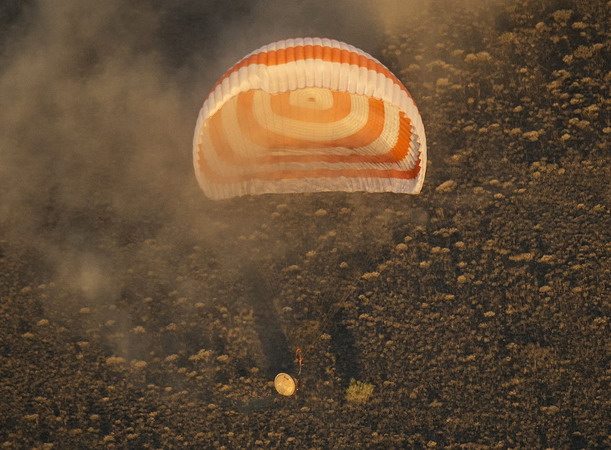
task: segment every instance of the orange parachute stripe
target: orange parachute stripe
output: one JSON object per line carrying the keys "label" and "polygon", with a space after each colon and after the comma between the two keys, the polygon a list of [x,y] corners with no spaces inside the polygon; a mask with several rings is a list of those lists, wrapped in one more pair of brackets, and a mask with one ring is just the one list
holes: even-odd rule
{"label": "orange parachute stripe", "polygon": [[[247,166],[263,164],[302,163],[326,162],[333,163],[396,163],[404,159],[408,153],[411,137],[411,122],[403,113],[399,113],[399,133],[396,144],[387,152],[382,154],[370,154],[354,153],[341,155],[313,153],[284,155],[273,154],[260,156],[246,157],[237,154],[229,143],[224,131],[222,114],[218,112],[208,120],[208,127],[214,150],[220,158],[229,164]],[[351,135],[344,138],[329,141],[303,140],[276,133],[265,128],[252,116],[252,104],[254,91],[249,91],[238,95],[238,120],[243,137],[261,147],[272,149],[326,148],[355,148],[367,146],[381,135],[384,125],[384,105],[382,101],[372,98],[368,99],[370,109],[368,121],[366,125]],[[204,157],[203,150],[200,146],[199,153],[200,161]],[[273,98],[282,94],[269,95]]]}
{"label": "orange parachute stripe", "polygon": [[415,179],[418,175],[421,168],[419,163],[410,170],[365,168],[355,169],[319,169],[297,170],[280,170],[255,172],[239,175],[221,175],[210,169],[203,158],[203,154],[200,149],[200,156],[198,164],[201,173],[208,179],[218,184],[227,184],[243,182],[253,179],[258,179],[272,181],[291,179],[326,178],[337,178],[341,177],[350,178],[362,178],[403,179],[401,180]]}
{"label": "orange parachute stripe", "polygon": [[394,82],[398,86],[411,98],[410,93],[394,74],[381,64],[374,60],[356,52],[344,49],[319,45],[299,45],[276,50],[268,50],[253,54],[238,62],[223,75],[212,88],[212,92],[227,78],[237,71],[252,64],[259,64],[269,66],[274,66],[307,59],[318,59],[327,62],[355,65],[366,68],[382,74]]}
{"label": "orange parachute stripe", "polygon": [[270,148],[313,148],[346,147],[350,148],[366,146],[379,137],[384,127],[384,103],[375,99],[369,99],[369,118],[366,125],[352,135],[339,139],[320,141],[294,138],[276,133],[262,127],[253,115],[253,101],[254,91],[248,91],[239,95],[237,100],[238,112],[238,120],[243,133],[258,145]]}

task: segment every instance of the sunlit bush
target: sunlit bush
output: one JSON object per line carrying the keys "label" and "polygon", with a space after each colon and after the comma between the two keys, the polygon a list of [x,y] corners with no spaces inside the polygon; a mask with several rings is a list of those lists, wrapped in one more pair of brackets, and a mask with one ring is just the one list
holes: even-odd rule
{"label": "sunlit bush", "polygon": [[368,401],[372,394],[374,389],[374,385],[356,380],[352,378],[348,387],[346,391],[346,401],[353,403],[364,403]]}

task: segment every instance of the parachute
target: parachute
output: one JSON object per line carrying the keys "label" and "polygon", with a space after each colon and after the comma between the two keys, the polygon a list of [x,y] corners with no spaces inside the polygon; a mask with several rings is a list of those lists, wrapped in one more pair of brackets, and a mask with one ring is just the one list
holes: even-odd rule
{"label": "parachute", "polygon": [[246,56],[227,71],[213,87],[199,114],[194,135],[193,150],[194,168],[199,185],[210,199],[222,199],[251,194],[318,192],[326,191],[419,193],[425,178],[427,152],[423,123],[415,103],[407,89],[385,66],[368,54],[348,44],[334,40],[315,38],[299,38],[280,41],[262,47]]}

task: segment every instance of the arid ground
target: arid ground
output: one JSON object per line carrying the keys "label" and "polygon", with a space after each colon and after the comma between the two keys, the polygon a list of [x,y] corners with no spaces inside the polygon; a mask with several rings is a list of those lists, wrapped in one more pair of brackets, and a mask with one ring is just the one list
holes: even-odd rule
{"label": "arid ground", "polygon": [[[49,2],[12,0],[0,5],[0,446],[4,448],[424,448],[611,448],[610,343],[611,218],[610,211],[610,4],[603,0],[388,1],[375,8],[363,1],[319,2],[161,1]],[[307,33],[348,40],[379,58],[404,82],[418,104],[426,127],[430,161],[421,195],[345,193],[268,195],[213,202],[198,189],[191,165],[191,138],[198,110],[215,80],[239,57],[270,41]],[[282,398],[271,382],[277,372],[298,373],[293,354],[300,347],[304,359],[296,395]]]}

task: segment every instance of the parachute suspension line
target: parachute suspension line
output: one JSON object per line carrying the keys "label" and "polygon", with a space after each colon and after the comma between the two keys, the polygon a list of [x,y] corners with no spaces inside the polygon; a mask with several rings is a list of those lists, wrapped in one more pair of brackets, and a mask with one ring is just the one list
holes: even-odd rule
{"label": "parachute suspension line", "polygon": [[[194,134],[193,161],[198,183],[209,198],[217,200],[247,195],[328,192],[388,192],[416,194],[421,190],[426,168],[426,141],[422,119],[407,89],[385,66],[362,50],[334,40],[315,38],[297,38],[269,44],[254,51],[234,65],[217,81],[201,109]],[[339,276],[335,280],[325,275],[319,290],[302,291],[312,295],[319,318],[310,313],[304,315],[315,320],[300,339],[313,330],[319,334],[295,350],[295,361],[302,373],[303,358],[334,325],[334,321],[347,310],[346,299],[362,289],[360,282]],[[266,271],[258,267],[247,267],[251,258],[245,258],[237,263],[256,297],[272,297],[264,306],[276,308],[283,289],[277,272],[279,265],[261,263],[274,269]],[[348,273],[369,267],[375,260],[370,241],[377,247],[379,232],[369,239],[368,226],[371,215],[361,211],[348,224],[357,243],[351,250],[355,265]],[[321,222],[286,218],[291,227],[286,233],[292,246],[285,251],[293,259],[298,251],[324,251],[326,239],[316,242]],[[299,208],[305,211],[318,206],[315,198],[301,196]],[[280,328],[285,328],[275,311],[266,311],[259,316],[269,318]],[[283,363],[290,361],[291,351],[285,339],[282,344]],[[296,384],[290,384],[284,395],[293,395]]]}
{"label": "parachute suspension line", "polygon": [[[307,355],[318,345],[325,334],[332,334],[333,324],[341,310],[345,308],[347,299],[362,289],[358,278],[354,279],[351,278],[342,280],[347,284],[328,283],[320,292],[319,308],[321,320],[318,323],[315,333],[312,337],[311,341],[303,344],[295,350],[295,362],[299,368],[299,375],[301,375],[304,360],[303,355]],[[361,260],[359,263],[362,270],[367,271],[368,269],[375,270],[374,264],[378,262],[373,256],[371,251],[367,251],[364,248],[360,255]],[[356,229],[356,233],[367,228],[367,215],[363,214],[357,218]],[[322,240],[312,249],[317,252],[322,252],[326,244]],[[305,237],[315,231],[311,229],[309,234],[302,225],[302,233],[304,233],[304,240],[301,242],[306,242]]]}
{"label": "parachute suspension line", "polygon": [[303,357],[301,348],[297,348],[295,351],[295,363],[298,365],[299,369],[297,376],[300,376],[302,371],[303,365]]}

